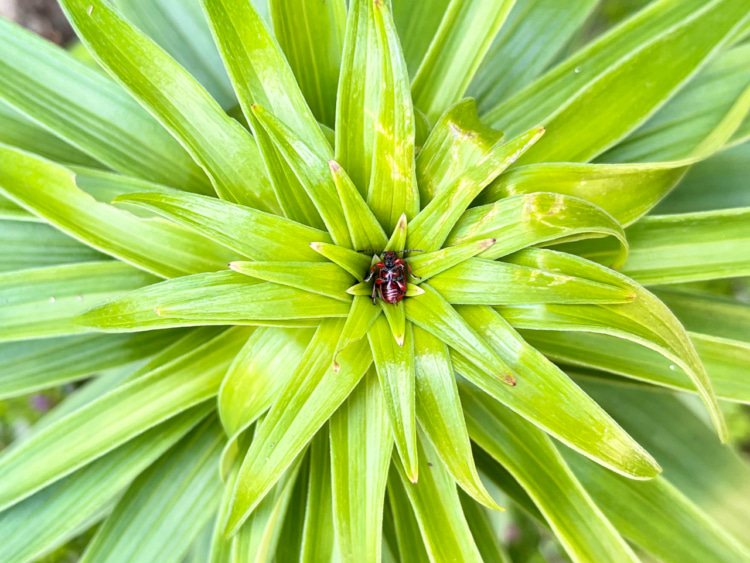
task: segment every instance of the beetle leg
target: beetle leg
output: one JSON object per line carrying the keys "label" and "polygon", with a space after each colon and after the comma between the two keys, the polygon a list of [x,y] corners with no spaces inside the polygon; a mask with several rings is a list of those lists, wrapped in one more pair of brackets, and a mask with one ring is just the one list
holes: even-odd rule
{"label": "beetle leg", "polygon": [[411,276],[412,277],[416,279],[423,279],[420,277],[415,275],[412,270],[411,267],[408,262],[405,262],[406,265],[409,273]]}
{"label": "beetle leg", "polygon": [[373,305],[376,305],[377,303],[377,295],[378,285],[376,282],[373,286],[372,299]]}
{"label": "beetle leg", "polygon": [[371,270],[369,274],[367,276],[363,281],[363,282],[367,282],[371,280],[375,273],[375,271],[376,267],[374,266]]}

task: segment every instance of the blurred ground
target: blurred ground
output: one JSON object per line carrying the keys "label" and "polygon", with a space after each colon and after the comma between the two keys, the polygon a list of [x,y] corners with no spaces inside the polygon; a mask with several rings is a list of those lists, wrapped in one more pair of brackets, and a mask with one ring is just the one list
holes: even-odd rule
{"label": "blurred ground", "polygon": [[56,0],[0,0],[0,16],[7,18],[18,23],[40,35],[58,44],[62,44],[73,38],[73,30],[67,22]]}

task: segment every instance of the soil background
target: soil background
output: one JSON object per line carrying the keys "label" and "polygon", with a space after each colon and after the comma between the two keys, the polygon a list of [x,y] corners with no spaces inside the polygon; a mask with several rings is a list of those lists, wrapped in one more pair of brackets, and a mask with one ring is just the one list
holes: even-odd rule
{"label": "soil background", "polygon": [[63,44],[74,38],[74,32],[66,20],[56,0],[0,0],[0,15],[23,26],[36,33],[58,44]]}

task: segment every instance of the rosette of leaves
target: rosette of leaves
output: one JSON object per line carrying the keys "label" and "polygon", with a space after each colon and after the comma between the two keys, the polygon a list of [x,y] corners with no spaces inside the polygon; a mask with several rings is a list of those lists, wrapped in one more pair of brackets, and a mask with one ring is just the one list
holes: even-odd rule
{"label": "rosette of leaves", "polygon": [[[0,548],[4,562],[36,559],[97,525],[82,561],[254,561],[303,562],[525,561],[532,556],[499,541],[496,516],[502,503],[533,529],[547,530],[572,562],[731,562],[748,561],[749,469],[727,445],[721,402],[750,402],[750,310],[723,285],[694,283],[750,275],[748,186],[732,175],[747,154],[750,65],[750,8],[745,0],[659,0],[594,39],[581,31],[596,7],[595,0],[349,0],[268,1],[61,0],[67,16],[96,62],[79,60],[5,21],[0,23],[0,234],[0,395],[10,397],[81,380],[86,382],[0,457]],[[414,273],[400,304],[372,303],[367,273],[386,249],[403,254]]]}

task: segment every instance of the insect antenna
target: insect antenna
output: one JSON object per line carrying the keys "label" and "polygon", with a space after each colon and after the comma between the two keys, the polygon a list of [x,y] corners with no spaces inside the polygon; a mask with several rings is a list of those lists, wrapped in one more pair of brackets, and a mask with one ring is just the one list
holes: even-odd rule
{"label": "insect antenna", "polygon": [[415,253],[413,252],[421,253],[425,252],[424,250],[414,249],[406,249],[401,252],[408,253]]}
{"label": "insect antenna", "polygon": [[357,250],[358,253],[376,253],[379,251],[372,249],[364,249],[360,250]]}

